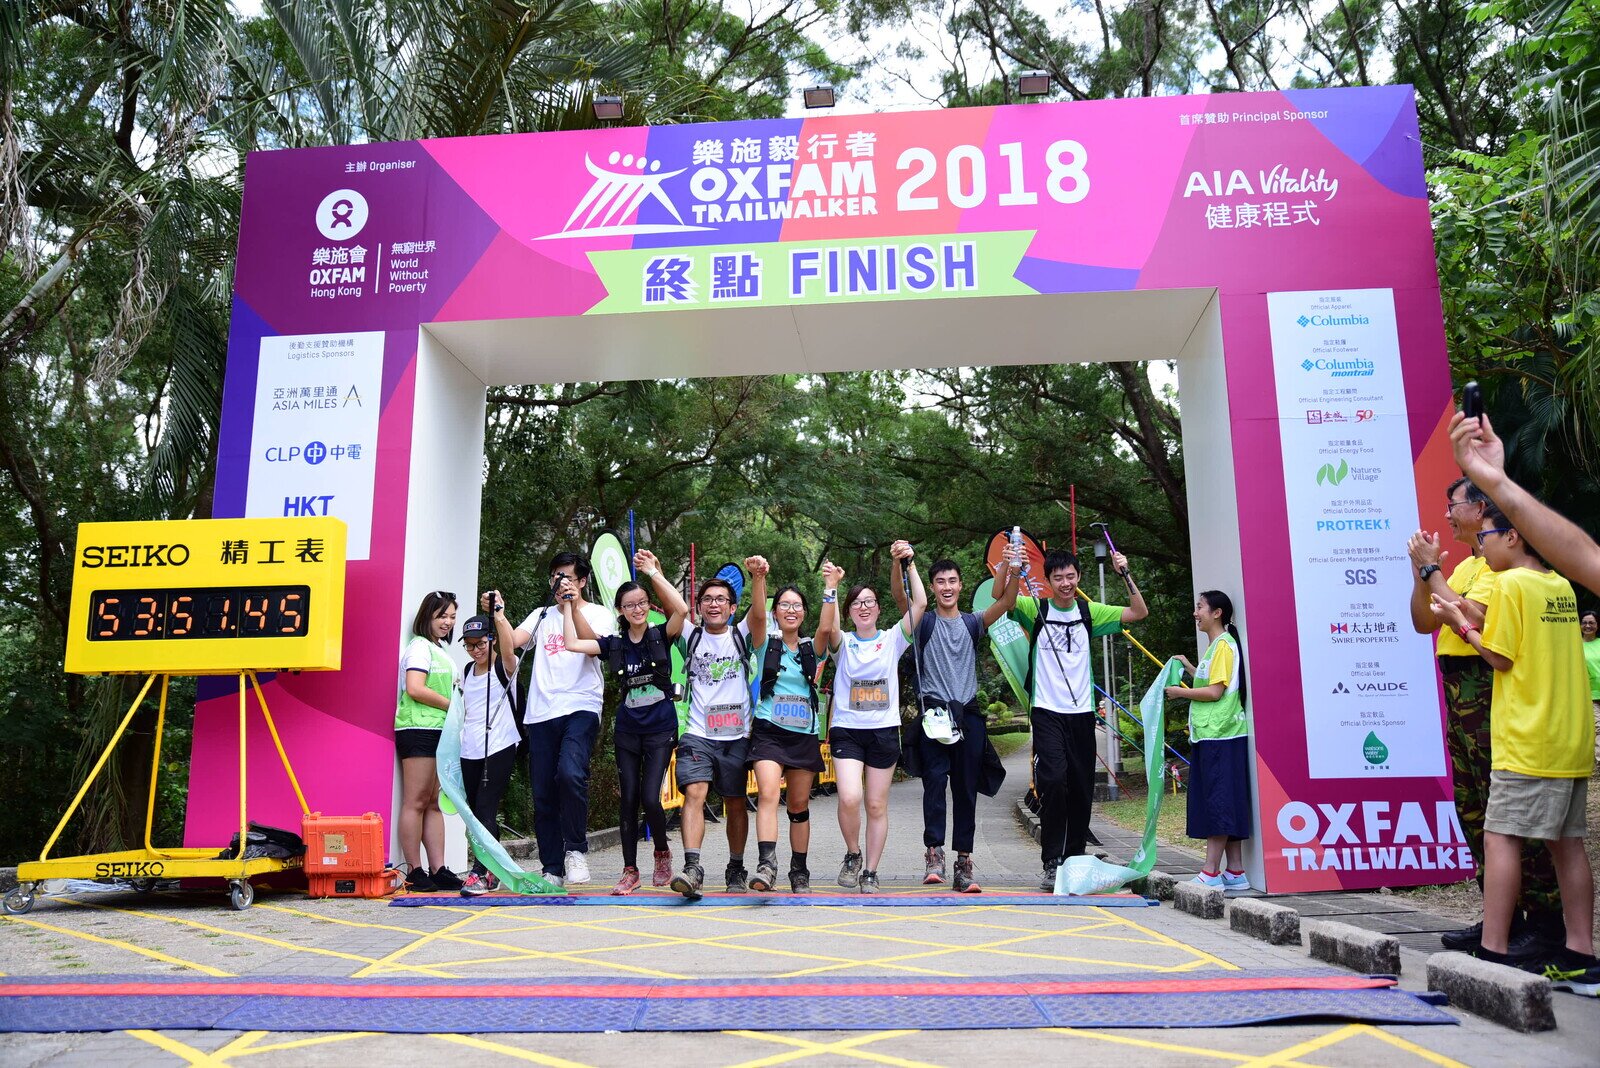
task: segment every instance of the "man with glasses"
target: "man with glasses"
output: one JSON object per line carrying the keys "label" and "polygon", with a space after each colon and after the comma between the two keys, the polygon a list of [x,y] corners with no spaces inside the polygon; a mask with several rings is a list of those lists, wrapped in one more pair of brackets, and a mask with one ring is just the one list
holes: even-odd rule
{"label": "man with glasses", "polygon": [[[1415,631],[1424,634],[1438,632],[1436,651],[1447,707],[1447,747],[1451,756],[1454,794],[1458,817],[1477,864],[1480,890],[1484,880],[1484,822],[1490,781],[1490,715],[1494,672],[1478,653],[1450,627],[1443,626],[1431,606],[1435,598],[1457,606],[1475,626],[1481,626],[1495,586],[1495,573],[1484,558],[1480,543],[1492,506],[1483,492],[1464,476],[1448,487],[1445,515],[1456,540],[1469,547],[1469,554],[1446,576],[1443,570],[1451,551],[1441,548],[1440,534],[1419,530],[1410,537],[1407,548],[1415,574],[1409,608]],[[1520,950],[1532,942],[1559,937],[1563,930],[1555,872],[1547,848],[1532,841],[1524,849],[1523,882],[1528,918],[1517,917],[1514,934]],[[1447,949],[1471,951],[1479,945],[1483,929],[1482,922],[1440,937]]]}
{"label": "man with glasses", "polygon": [[743,854],[748,834],[748,810],[745,800],[748,777],[747,759],[751,717],[751,647],[763,648],[766,638],[766,587],[768,562],[756,555],[744,562],[750,576],[751,608],[742,622],[732,623],[738,600],[731,583],[717,577],[703,582],[696,594],[700,620],[676,640],[685,663],[687,718],[681,719],[676,761],[676,781],[685,799],[680,813],[684,856],[683,868],[670,884],[673,890],[692,900],[700,896],[705,876],[700,860],[705,826],[704,804],[712,786],[724,800],[724,815],[730,855],[725,872],[728,893],[744,893],[749,887]]}
{"label": "man with glasses", "polygon": [[[533,658],[533,670],[525,715],[534,810],[534,830],[544,879],[558,885],[589,882],[587,829],[590,765],[600,725],[604,678],[598,659],[565,649],[563,613],[549,606],[533,612],[512,632],[512,647]],[[584,599],[591,566],[574,552],[560,552],[551,560],[549,576],[554,599],[571,604],[578,636],[591,639],[615,633],[615,618],[609,611]],[[485,612],[502,603],[499,592],[490,590],[483,597]]]}

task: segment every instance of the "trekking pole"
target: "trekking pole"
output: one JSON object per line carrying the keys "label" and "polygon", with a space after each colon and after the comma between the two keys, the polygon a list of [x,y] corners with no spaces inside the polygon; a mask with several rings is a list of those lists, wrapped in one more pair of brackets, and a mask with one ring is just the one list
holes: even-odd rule
{"label": "trekking pole", "polygon": [[[1144,724],[1140,719],[1097,684],[1094,687],[1114,706],[1120,710],[1144,730]],[[1165,750],[1188,766],[1190,761],[1185,758],[1168,743],[1164,743]]]}

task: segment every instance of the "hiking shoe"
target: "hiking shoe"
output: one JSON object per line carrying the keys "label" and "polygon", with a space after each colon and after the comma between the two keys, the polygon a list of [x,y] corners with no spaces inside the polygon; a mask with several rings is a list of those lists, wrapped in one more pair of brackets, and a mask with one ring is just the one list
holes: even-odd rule
{"label": "hiking shoe", "polygon": [[1219,873],[1211,875],[1201,870],[1190,882],[1200,886],[1225,889],[1226,885],[1223,876]]}
{"label": "hiking shoe", "polygon": [[1558,952],[1545,962],[1541,972],[1555,988],[1583,996],[1600,997],[1600,958],[1580,955],[1563,946]]}
{"label": "hiking shoe", "polygon": [[1444,949],[1470,953],[1481,944],[1483,924],[1481,920],[1471,926],[1454,931],[1446,932],[1440,936],[1440,941]]}
{"label": "hiking shoe", "polygon": [[543,871],[540,876],[545,882],[557,888],[563,888],[564,884],[564,877],[555,874],[548,871]]}
{"label": "hiking shoe", "polygon": [[639,868],[632,866],[628,866],[623,869],[621,876],[610,892],[612,896],[624,896],[630,893],[639,886],[641,882]]}
{"label": "hiking shoe", "polygon": [[1040,891],[1046,893],[1054,893],[1056,884],[1056,875],[1059,865],[1059,861],[1045,864],[1039,886]]}
{"label": "hiking shoe", "polygon": [[955,862],[954,871],[953,889],[958,893],[980,893],[981,888],[974,879],[973,863],[970,856],[958,856]]}
{"label": "hiking shoe", "polygon": [[431,872],[431,878],[435,889],[443,891],[458,891],[462,889],[464,884],[462,879],[444,865]]}
{"label": "hiking shoe", "polygon": [[756,891],[766,892],[774,889],[776,885],[777,873],[775,862],[771,860],[763,860],[758,863],[754,876],[749,879],[749,889]]}
{"label": "hiking shoe", "polygon": [[672,890],[691,900],[700,899],[704,878],[704,870],[700,865],[686,865],[683,870],[671,880],[669,885]]}
{"label": "hiking shoe", "polygon": [[405,888],[408,892],[417,893],[427,893],[434,892],[438,888],[425,868],[415,867],[406,875]]}
{"label": "hiking shoe", "polygon": [[564,862],[566,883],[586,884],[590,882],[591,876],[587,863],[586,854],[574,850],[570,850],[565,853]]}
{"label": "hiking shoe", "polygon": [[494,877],[487,873],[474,872],[469,873],[462,883],[460,893],[461,897],[471,897],[480,896],[489,892],[494,888]]}
{"label": "hiking shoe", "polygon": [[802,868],[789,870],[789,882],[792,894],[809,894],[811,890],[809,870]]}
{"label": "hiking shoe", "polygon": [[838,886],[852,888],[858,885],[863,862],[862,854],[854,852],[847,852],[841,866],[838,878]]}
{"label": "hiking shoe", "polygon": [[924,884],[935,884],[944,882],[946,877],[946,861],[944,848],[940,846],[928,846],[925,852],[925,869]]}
{"label": "hiking shoe", "polygon": [[748,872],[741,863],[730,861],[725,869],[726,891],[731,894],[741,894],[748,892]]}
{"label": "hiking shoe", "polygon": [[1225,891],[1250,890],[1250,884],[1247,876],[1242,872],[1236,873],[1225,871],[1221,874]]}
{"label": "hiking shoe", "polygon": [[863,870],[859,877],[859,892],[863,894],[879,894],[880,890],[879,878],[877,872]]}
{"label": "hiking shoe", "polygon": [[658,887],[668,886],[672,877],[672,854],[670,849],[656,850],[654,856],[654,867],[652,879],[652,885]]}
{"label": "hiking shoe", "polygon": [[1513,963],[1520,967],[1525,967],[1531,963],[1537,967],[1540,974],[1543,974],[1543,965],[1566,949],[1563,943],[1554,941],[1544,933],[1526,927],[1513,931],[1508,940],[1508,946],[1505,956]]}

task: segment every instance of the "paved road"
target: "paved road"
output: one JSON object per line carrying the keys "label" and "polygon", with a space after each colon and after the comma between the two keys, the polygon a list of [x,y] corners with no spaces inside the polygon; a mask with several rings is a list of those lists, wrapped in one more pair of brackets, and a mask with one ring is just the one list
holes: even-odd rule
{"label": "paved road", "polygon": [[[634,907],[563,909],[390,908],[381,902],[311,902],[294,895],[264,895],[247,914],[226,911],[217,896],[115,895],[43,902],[29,917],[0,923],[0,970],[17,975],[459,976],[724,977],[820,976],[1217,975],[1234,972],[1320,969],[1297,948],[1271,947],[1170,909],[1020,908],[979,896],[963,908],[772,908],[701,905],[691,910]],[[968,1065],[990,1063],[996,1052],[1041,1063],[1113,1063],[1295,1065],[1590,1065],[1600,1044],[1600,1008],[1558,993],[1558,1033],[1523,1037],[1468,1015],[1455,1027],[1372,1027],[1332,1022],[1228,1029],[792,1032],[729,1031],[691,1034],[380,1035],[189,1031],[0,1036],[0,1065],[296,1065],[453,1058],[551,1065],[674,1064],[759,1066],[785,1064]],[[1014,787],[979,809],[979,880],[991,888],[1032,886],[1039,872],[1036,848],[1014,819]],[[920,784],[906,782],[892,791],[890,851],[881,867],[887,885],[921,881]],[[828,883],[842,852],[831,797],[814,803],[812,864],[819,890]],[[592,855],[594,879],[608,884],[621,865],[617,850]],[[719,875],[727,852],[714,826],[705,851],[707,871]],[[1406,950],[1404,985],[1419,989],[1425,955]],[[1026,781],[1021,757],[1011,759],[1013,785]]]}

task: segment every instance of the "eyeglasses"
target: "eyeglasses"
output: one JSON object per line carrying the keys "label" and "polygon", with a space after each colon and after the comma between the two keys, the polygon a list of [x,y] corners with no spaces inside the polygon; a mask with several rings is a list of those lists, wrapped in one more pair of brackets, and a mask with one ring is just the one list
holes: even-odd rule
{"label": "eyeglasses", "polygon": [[431,594],[433,598],[443,601],[448,601],[452,602],[457,600],[456,595],[452,592],[444,591],[440,590]]}
{"label": "eyeglasses", "polygon": [[1448,518],[1455,508],[1468,505],[1480,505],[1484,502],[1468,499],[1458,501],[1452,501],[1447,505],[1446,512]]}
{"label": "eyeglasses", "polygon": [[481,639],[477,640],[468,640],[463,643],[466,650],[472,652],[487,648],[490,643],[487,639]]}
{"label": "eyeglasses", "polygon": [[701,603],[705,605],[725,605],[731,603],[730,599],[724,596],[708,596],[701,599]]}
{"label": "eyeglasses", "polygon": [[878,602],[874,599],[858,598],[852,604],[852,610],[856,608],[872,608],[877,606]]}
{"label": "eyeglasses", "polygon": [[784,602],[776,605],[776,610],[786,612],[800,612],[805,610],[805,606],[797,602]]}
{"label": "eyeglasses", "polygon": [[648,599],[643,601],[636,601],[622,604],[620,607],[622,611],[631,611],[648,609],[649,605]]}
{"label": "eyeglasses", "polygon": [[1479,545],[1482,545],[1485,537],[1492,534],[1503,534],[1511,532],[1514,528],[1493,528],[1477,532],[1475,536]]}

